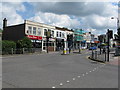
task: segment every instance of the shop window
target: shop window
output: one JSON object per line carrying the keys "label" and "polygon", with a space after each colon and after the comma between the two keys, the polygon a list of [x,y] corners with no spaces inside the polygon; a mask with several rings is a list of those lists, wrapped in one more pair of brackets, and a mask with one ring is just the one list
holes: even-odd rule
{"label": "shop window", "polygon": [[36,35],[36,27],[33,27],[33,34]]}
{"label": "shop window", "polygon": [[59,37],[59,32],[57,32],[57,37]]}
{"label": "shop window", "polygon": [[38,35],[41,35],[41,28],[38,28]]}
{"label": "shop window", "polygon": [[44,36],[47,36],[47,29],[44,29]]}
{"label": "shop window", "polygon": [[32,34],[32,27],[30,26],[28,26],[28,33],[31,34]]}
{"label": "shop window", "polygon": [[46,42],[44,40],[43,46],[46,46]]}
{"label": "shop window", "polygon": [[60,38],[62,36],[60,31]]}
{"label": "shop window", "polygon": [[51,36],[54,37],[54,31],[52,31]]}
{"label": "shop window", "polygon": [[50,31],[52,30],[48,29],[49,32],[52,32]]}

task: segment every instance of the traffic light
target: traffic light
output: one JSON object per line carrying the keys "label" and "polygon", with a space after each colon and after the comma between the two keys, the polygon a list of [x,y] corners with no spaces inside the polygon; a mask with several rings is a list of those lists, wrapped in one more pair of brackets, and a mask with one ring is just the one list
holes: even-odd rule
{"label": "traffic light", "polygon": [[103,36],[101,35],[99,36],[98,37],[99,41],[102,42],[103,40]]}
{"label": "traffic light", "polygon": [[70,40],[73,41],[73,35],[71,33],[70,38]]}
{"label": "traffic light", "polygon": [[67,35],[67,41],[73,41],[73,35],[71,34],[72,35]]}
{"label": "traffic light", "polygon": [[111,30],[109,30],[109,37],[110,39],[113,38],[113,31]]}
{"label": "traffic light", "polygon": [[70,35],[67,35],[67,41],[70,41]]}
{"label": "traffic light", "polygon": [[51,37],[51,31],[47,31],[47,37]]}

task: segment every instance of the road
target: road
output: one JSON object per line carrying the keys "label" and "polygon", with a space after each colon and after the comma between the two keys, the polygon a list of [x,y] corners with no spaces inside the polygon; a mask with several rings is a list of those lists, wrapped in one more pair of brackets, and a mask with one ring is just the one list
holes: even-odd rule
{"label": "road", "polygon": [[5,88],[118,88],[118,67],[117,65],[98,63],[100,62],[94,62],[90,60],[87,59],[87,57],[90,53],[90,51],[86,50],[81,52],[83,53],[81,54],[76,54],[76,53],[69,55],[62,55],[59,53],[43,54],[25,55],[17,56],[3,57],[2,61],[2,87]]}

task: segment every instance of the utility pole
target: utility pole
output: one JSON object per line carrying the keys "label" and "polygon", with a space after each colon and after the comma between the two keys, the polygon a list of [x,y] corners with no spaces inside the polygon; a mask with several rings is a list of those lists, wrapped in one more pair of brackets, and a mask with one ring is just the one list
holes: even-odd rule
{"label": "utility pole", "polygon": [[48,47],[49,37],[46,38],[47,42],[47,54],[48,52]]}
{"label": "utility pole", "polygon": [[110,52],[109,47],[109,38],[110,40],[109,35],[110,37],[109,33],[109,29],[108,28],[107,35],[107,41],[108,45],[107,50],[108,48],[107,53],[107,60],[109,63],[109,50]]}

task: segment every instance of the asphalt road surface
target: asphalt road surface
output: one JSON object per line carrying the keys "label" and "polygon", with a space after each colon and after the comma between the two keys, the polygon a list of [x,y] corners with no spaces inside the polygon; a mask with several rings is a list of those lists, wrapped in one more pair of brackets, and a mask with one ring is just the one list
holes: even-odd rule
{"label": "asphalt road surface", "polygon": [[2,87],[5,88],[118,88],[118,67],[117,65],[98,63],[100,62],[94,62],[90,60],[87,59],[87,57],[90,53],[89,49],[84,51],[82,51],[82,54],[76,54],[76,53],[69,55],[62,55],[59,53],[41,54],[27,55],[15,56],[3,57],[2,61]]}

